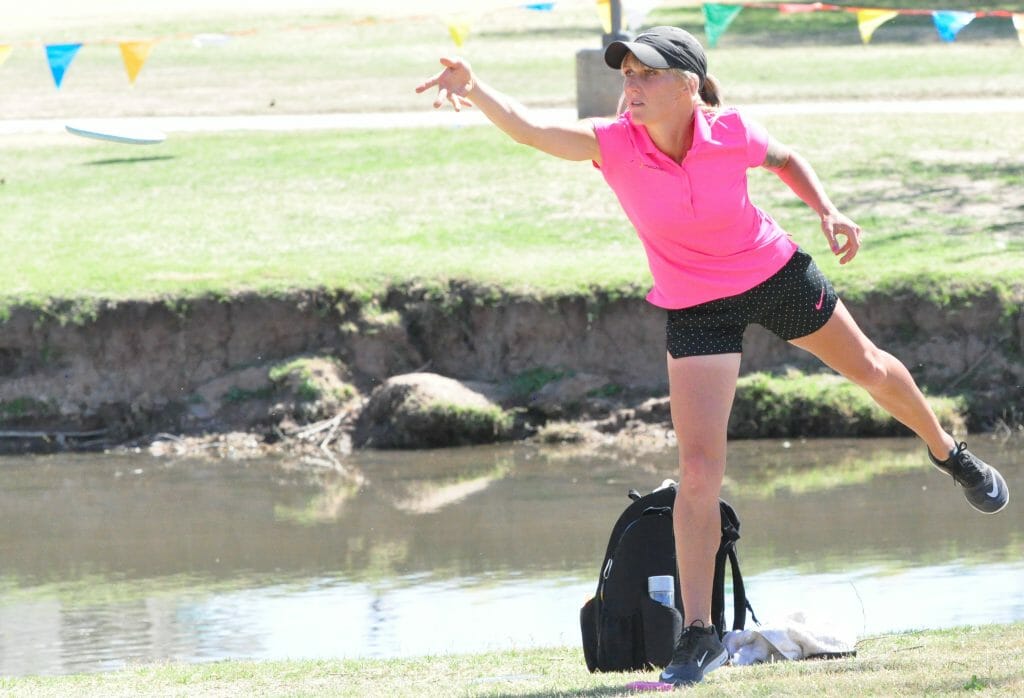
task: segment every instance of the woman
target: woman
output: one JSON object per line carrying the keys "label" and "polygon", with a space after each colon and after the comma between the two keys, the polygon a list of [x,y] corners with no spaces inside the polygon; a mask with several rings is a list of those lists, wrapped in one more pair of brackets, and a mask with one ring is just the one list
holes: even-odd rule
{"label": "woman", "polygon": [[539,125],[519,104],[478,80],[466,61],[442,57],[443,70],[417,88],[418,93],[437,86],[436,109],[447,100],[456,110],[473,104],[514,140],[567,160],[593,161],[617,196],[644,244],[654,282],[648,301],[667,310],[667,356],[672,419],[679,447],[679,487],[673,511],[685,628],[661,680],[677,684],[695,683],[727,660],[727,653],[709,620],[714,558],[720,539],[719,496],[726,460],[727,426],[739,373],[743,331],[751,321],[761,324],[867,390],[876,402],[925,441],[932,463],[952,476],[974,508],[989,514],[1001,510],[1009,499],[1002,476],[946,433],[903,364],[867,339],[816,265],[772,219],[748,200],[746,169],[761,166],[773,172],[819,216],[825,238],[842,265],[853,260],[861,245],[861,229],[833,205],[808,162],[735,110],[720,108],[716,82],[708,75],[704,50],[692,35],[675,27],[654,27],[629,42],[614,42],[606,48],[605,61],[623,74],[625,112],[616,120],[598,119],[569,126]]}

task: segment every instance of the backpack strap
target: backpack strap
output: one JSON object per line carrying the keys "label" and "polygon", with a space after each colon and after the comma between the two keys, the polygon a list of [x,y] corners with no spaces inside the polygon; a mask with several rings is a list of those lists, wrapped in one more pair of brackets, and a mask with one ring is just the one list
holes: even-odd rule
{"label": "backpack strap", "polygon": [[724,634],[725,630],[724,599],[724,581],[725,567],[724,563],[727,553],[720,550],[716,556],[712,589],[711,618],[712,625],[716,627],[720,635]]}
{"label": "backpack strap", "polygon": [[733,630],[740,630],[744,629],[746,617],[748,610],[754,623],[761,625],[745,593],[745,588],[736,553],[734,549],[729,549],[728,554],[731,568],[733,584]]}

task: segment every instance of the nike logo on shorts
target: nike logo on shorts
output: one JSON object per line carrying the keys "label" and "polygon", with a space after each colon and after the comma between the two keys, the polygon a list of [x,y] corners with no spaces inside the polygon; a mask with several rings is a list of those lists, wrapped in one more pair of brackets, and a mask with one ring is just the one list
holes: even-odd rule
{"label": "nike logo on shorts", "polygon": [[825,290],[823,286],[819,300],[815,306],[815,310],[820,310],[822,309],[825,296]]}

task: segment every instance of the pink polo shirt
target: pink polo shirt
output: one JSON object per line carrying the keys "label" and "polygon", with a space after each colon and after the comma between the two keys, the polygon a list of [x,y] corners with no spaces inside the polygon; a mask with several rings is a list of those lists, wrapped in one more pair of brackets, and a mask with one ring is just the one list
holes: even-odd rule
{"label": "pink polo shirt", "polygon": [[784,266],[798,247],[772,218],[749,201],[746,170],[763,164],[768,145],[768,133],[758,123],[744,119],[734,108],[708,112],[697,109],[692,147],[679,165],[655,146],[643,125],[634,124],[628,111],[616,120],[593,120],[602,160],[601,171],[639,235],[647,255],[654,285],[647,298],[653,305],[670,309],[683,308],[745,292],[771,276]]}

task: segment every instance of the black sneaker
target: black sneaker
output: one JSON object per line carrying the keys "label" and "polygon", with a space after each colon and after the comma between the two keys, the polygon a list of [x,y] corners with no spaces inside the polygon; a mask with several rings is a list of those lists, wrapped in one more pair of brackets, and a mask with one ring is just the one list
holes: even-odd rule
{"label": "black sneaker", "polygon": [[661,672],[660,681],[677,685],[696,684],[701,681],[705,675],[725,663],[728,658],[728,652],[720,640],[715,627],[705,627],[702,621],[697,621],[683,630],[677,643],[670,664]]}
{"label": "black sneaker", "polygon": [[982,461],[967,450],[965,443],[961,442],[945,461],[939,461],[929,452],[929,457],[935,466],[953,477],[954,481],[964,489],[965,498],[974,508],[983,513],[994,514],[1001,510],[1007,505],[1009,498],[1009,491],[1003,478],[997,470]]}

